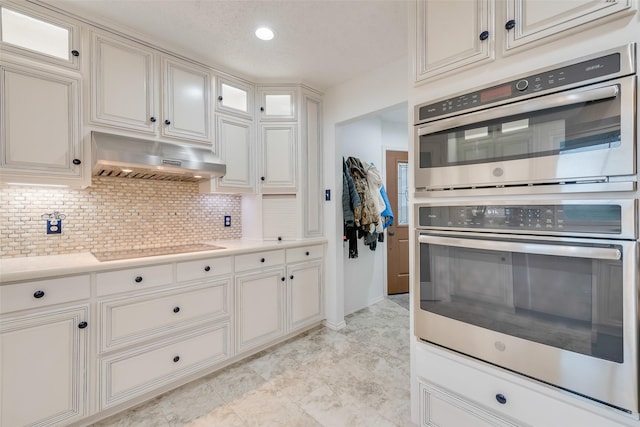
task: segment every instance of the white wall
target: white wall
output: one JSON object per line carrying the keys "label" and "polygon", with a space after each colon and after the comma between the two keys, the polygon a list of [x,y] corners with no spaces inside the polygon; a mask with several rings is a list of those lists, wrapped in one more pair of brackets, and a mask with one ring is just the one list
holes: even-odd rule
{"label": "white wall", "polygon": [[323,123],[325,188],[330,189],[333,195],[332,200],[326,203],[324,212],[326,235],[328,242],[327,256],[325,270],[326,275],[325,286],[325,303],[326,325],[332,328],[340,328],[344,326],[345,307],[344,290],[344,263],[342,247],[342,207],[341,203],[342,181],[342,148],[337,146],[337,134],[340,125],[377,111],[386,109],[406,102],[408,94],[408,60],[404,58],[379,68],[357,78],[327,90],[323,99]]}
{"label": "white wall", "polygon": [[[385,180],[385,149],[408,150],[408,138],[406,116],[404,122],[391,122],[385,119],[384,111],[346,124],[337,124],[336,129],[336,150],[341,149],[343,158],[357,157],[364,163],[373,163],[382,174]],[[348,242],[343,242],[342,249],[344,292],[344,314],[347,315],[383,299],[386,294],[386,243],[378,243],[374,252],[364,244],[362,239],[358,239],[358,258],[348,258]],[[396,108],[401,108],[406,112],[406,104]]]}

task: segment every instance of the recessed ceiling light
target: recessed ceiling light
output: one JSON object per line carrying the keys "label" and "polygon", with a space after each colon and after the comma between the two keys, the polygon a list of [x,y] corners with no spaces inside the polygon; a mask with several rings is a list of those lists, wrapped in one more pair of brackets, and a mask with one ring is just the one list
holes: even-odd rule
{"label": "recessed ceiling light", "polygon": [[256,28],[255,34],[258,38],[265,41],[272,40],[274,37],[274,31],[269,28],[265,27],[261,27],[257,29]]}

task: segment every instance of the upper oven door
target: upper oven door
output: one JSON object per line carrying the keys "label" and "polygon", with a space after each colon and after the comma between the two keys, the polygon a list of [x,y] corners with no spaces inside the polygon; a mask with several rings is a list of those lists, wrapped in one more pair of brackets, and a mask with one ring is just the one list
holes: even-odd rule
{"label": "upper oven door", "polygon": [[609,81],[432,122],[418,127],[415,159],[416,187],[432,190],[546,183],[558,183],[578,181],[605,181],[612,177],[630,176],[636,174],[635,133],[635,121],[636,77],[631,76]]}

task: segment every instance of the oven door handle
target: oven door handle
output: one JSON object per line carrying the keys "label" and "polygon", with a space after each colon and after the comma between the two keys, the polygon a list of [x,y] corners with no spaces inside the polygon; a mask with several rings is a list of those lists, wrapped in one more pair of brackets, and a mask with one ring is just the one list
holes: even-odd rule
{"label": "oven door handle", "polygon": [[451,237],[428,235],[420,235],[418,241],[422,243],[477,249],[537,254],[544,255],[560,256],[606,260],[620,260],[622,255],[620,250],[611,248],[601,248],[577,246],[554,245],[535,243],[528,243],[504,241],[466,239]]}
{"label": "oven door handle", "polygon": [[466,125],[493,119],[502,118],[514,115],[587,102],[608,99],[617,97],[620,91],[618,85],[612,85],[594,89],[586,90],[570,91],[553,95],[549,95],[536,99],[528,100],[463,115],[437,121],[437,122],[427,124],[418,128],[418,136],[455,128]]}

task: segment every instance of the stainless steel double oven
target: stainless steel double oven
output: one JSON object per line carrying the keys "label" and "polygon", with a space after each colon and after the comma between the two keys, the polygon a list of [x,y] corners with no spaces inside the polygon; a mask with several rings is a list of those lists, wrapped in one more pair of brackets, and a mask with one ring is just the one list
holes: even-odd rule
{"label": "stainless steel double oven", "polygon": [[637,415],[639,411],[639,308],[638,141],[635,44],[631,44],[519,77],[452,98],[416,107],[415,176],[415,223],[414,328],[416,337]]}

